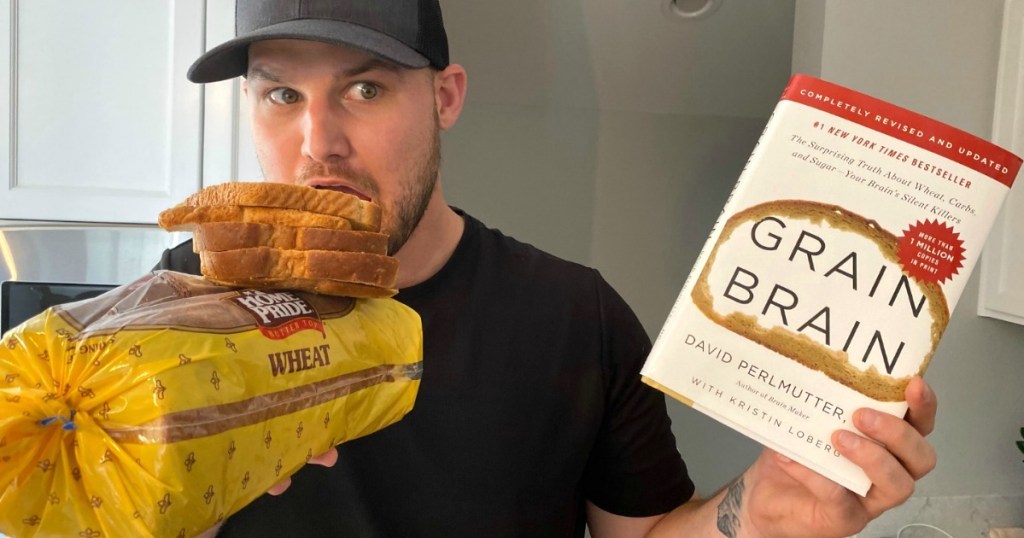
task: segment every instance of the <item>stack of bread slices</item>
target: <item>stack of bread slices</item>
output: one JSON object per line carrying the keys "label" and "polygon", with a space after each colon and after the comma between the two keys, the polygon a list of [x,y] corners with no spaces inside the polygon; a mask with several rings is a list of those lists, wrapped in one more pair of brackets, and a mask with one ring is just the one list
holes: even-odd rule
{"label": "stack of bread slices", "polygon": [[176,206],[161,212],[157,223],[168,231],[187,231],[193,234],[193,250],[200,255],[202,273],[209,281],[228,286],[302,290],[331,295],[355,297],[388,297],[394,295],[398,264],[396,259],[387,255],[387,235],[380,232],[381,212],[378,205],[347,193],[303,186],[274,183],[226,183],[203,189]]}

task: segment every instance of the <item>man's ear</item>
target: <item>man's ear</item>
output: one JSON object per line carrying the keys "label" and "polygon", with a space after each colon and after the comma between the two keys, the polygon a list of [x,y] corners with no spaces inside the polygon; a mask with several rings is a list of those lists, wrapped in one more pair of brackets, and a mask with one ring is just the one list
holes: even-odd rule
{"label": "man's ear", "polygon": [[466,70],[459,64],[450,64],[446,69],[436,72],[434,77],[435,95],[435,104],[439,121],[439,125],[442,130],[446,130],[455,124],[461,112],[466,93],[467,81]]}

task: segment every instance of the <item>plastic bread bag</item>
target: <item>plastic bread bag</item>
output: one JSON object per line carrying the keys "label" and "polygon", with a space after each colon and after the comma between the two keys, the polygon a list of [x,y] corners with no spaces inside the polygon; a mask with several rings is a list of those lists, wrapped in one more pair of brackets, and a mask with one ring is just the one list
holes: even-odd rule
{"label": "plastic bread bag", "polygon": [[12,330],[0,342],[0,532],[16,538],[36,536],[80,536],[86,538],[134,536],[194,536],[236,512],[316,455],[339,443],[369,434],[401,419],[413,407],[422,370],[422,336],[419,315],[393,299],[354,299],[293,292],[234,289],[210,284],[202,278],[169,271],[158,271],[97,297],[49,309]]}

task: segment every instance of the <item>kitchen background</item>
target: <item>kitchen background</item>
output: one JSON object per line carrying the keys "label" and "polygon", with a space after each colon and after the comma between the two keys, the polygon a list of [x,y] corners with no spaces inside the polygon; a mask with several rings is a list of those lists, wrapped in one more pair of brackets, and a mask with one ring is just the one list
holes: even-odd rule
{"label": "kitchen background", "polygon": [[[454,60],[469,70],[469,98],[459,123],[443,136],[443,180],[450,202],[508,233],[568,259],[597,267],[630,303],[653,338],[657,334],[699,250],[791,72],[804,72],[856,88],[1024,152],[1024,88],[1019,81],[1024,0],[833,0],[629,0],[520,0],[513,2],[442,0]],[[156,213],[206,184],[259,178],[236,81],[198,87],[184,80],[185,69],[200,52],[233,34],[233,0],[179,0],[154,5],[130,0],[2,0],[0,8],[0,126],[0,183],[0,279],[125,283],[150,268],[162,249],[184,238],[152,227]],[[921,482],[909,503],[873,523],[861,536],[893,536],[907,523],[930,523],[955,536],[984,536],[990,527],[1024,526],[1024,461],[1015,446],[1024,417],[1024,278],[1008,269],[1024,265],[1024,255],[1013,244],[1024,232],[1024,188],[1017,186],[957,309],[927,375],[941,402],[937,428],[931,439],[939,454],[938,468]],[[703,495],[709,495],[753,462],[760,446],[672,400],[669,404],[680,448]],[[85,228],[82,223],[132,223]]]}

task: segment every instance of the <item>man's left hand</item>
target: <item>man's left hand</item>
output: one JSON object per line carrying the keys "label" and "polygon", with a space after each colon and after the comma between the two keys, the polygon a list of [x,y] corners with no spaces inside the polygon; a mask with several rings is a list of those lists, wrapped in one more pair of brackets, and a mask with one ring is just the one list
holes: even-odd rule
{"label": "man's left hand", "polygon": [[858,532],[869,522],[887,510],[905,502],[914,491],[915,482],[931,471],[936,463],[935,449],[924,439],[934,428],[937,402],[933,391],[920,377],[914,377],[906,389],[908,412],[905,419],[869,409],[860,409],[853,414],[854,425],[868,437],[862,437],[848,431],[836,431],[831,440],[843,455],[863,468],[873,485],[863,498],[809,469],[767,448],[758,460],[740,480],[745,493],[739,523],[750,528],[740,530],[736,535],[789,536],[849,536]]}

